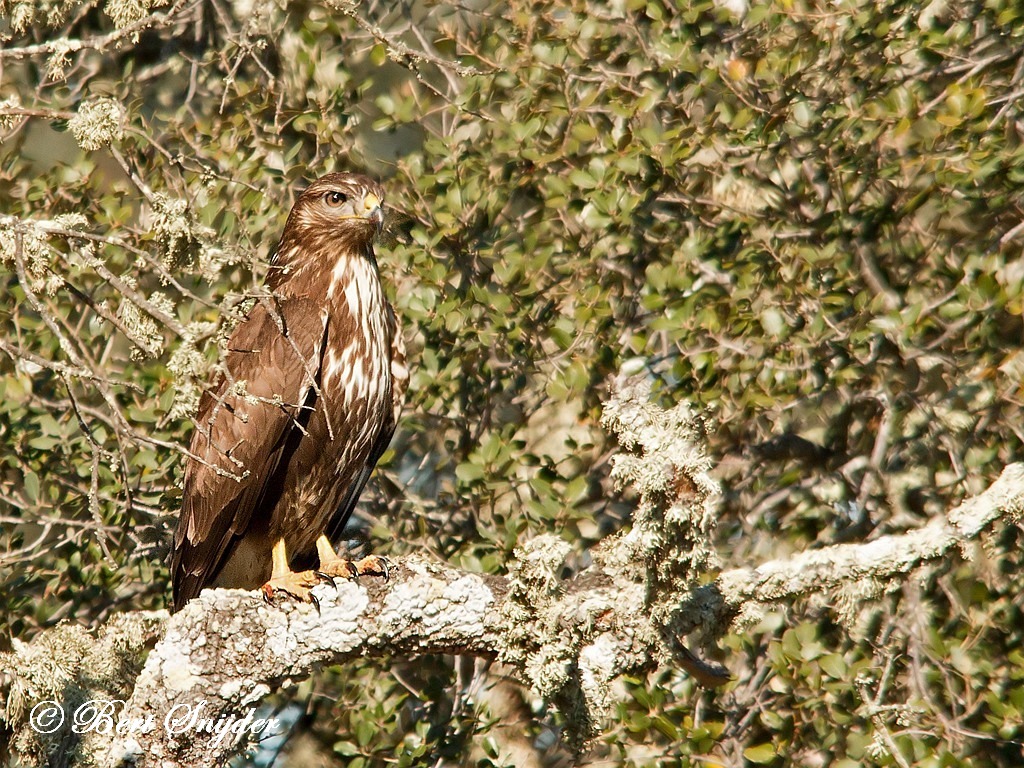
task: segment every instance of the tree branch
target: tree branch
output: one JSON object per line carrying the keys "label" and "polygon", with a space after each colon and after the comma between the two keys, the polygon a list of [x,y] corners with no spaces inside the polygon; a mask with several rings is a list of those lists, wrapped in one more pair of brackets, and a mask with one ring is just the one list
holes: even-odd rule
{"label": "tree branch", "polygon": [[[696,567],[715,558],[686,537],[706,536],[717,485],[706,475],[699,430],[686,407],[663,411],[649,404],[647,389],[625,387],[608,406],[605,420],[632,453],[616,463],[613,476],[635,482],[642,493],[631,530],[609,538],[593,551],[593,565],[569,579],[559,578],[571,546],[553,535],[538,536],[518,549],[505,577],[475,574],[415,557],[397,563],[388,583],[370,580],[316,586],[319,608],[290,601],[268,606],[257,593],[209,589],[171,618],[164,612],[123,614],[100,629],[95,639],[77,625],[60,625],[0,656],[0,682],[6,695],[0,725],[13,732],[12,749],[28,761],[56,764],[203,766],[220,764],[274,724],[254,720],[255,706],[274,689],[308,677],[316,667],[360,658],[450,653],[495,658],[562,711],[577,745],[596,731],[612,706],[612,681],[624,674],[638,674],[667,663],[677,663],[703,683],[720,683],[717,674],[686,649],[681,638],[697,630],[704,641],[715,641],[747,614],[799,596],[848,589],[862,602],[871,591],[853,589],[864,582],[888,583],[971,542],[1000,520],[1017,521],[1024,509],[1024,464],[1010,465],[987,491],[914,531],[861,544],[842,544],[747,568],[728,569],[706,585]],[[101,711],[100,702],[128,698]]]}
{"label": "tree branch", "polygon": [[803,553],[786,560],[770,561],[754,569],[735,569],[723,573],[716,582],[723,595],[723,604],[736,607],[748,602],[775,602],[802,595],[817,593],[863,579],[888,580],[910,572],[925,562],[943,557],[953,548],[968,543],[1002,517],[1014,522],[1020,519],[1024,506],[1024,463],[1007,465],[997,480],[984,493],[965,502],[943,517],[933,519],[921,528],[904,534],[884,536],[864,544],[843,544]]}
{"label": "tree branch", "polygon": [[152,27],[162,27],[176,20],[175,18],[192,0],[178,0],[171,8],[165,11],[151,13],[140,19],[108,33],[80,39],[61,38],[53,41],[19,47],[7,47],[0,49],[0,61],[7,59],[21,59],[35,56],[59,54],[64,55],[86,50],[104,51],[138,35],[143,31]]}

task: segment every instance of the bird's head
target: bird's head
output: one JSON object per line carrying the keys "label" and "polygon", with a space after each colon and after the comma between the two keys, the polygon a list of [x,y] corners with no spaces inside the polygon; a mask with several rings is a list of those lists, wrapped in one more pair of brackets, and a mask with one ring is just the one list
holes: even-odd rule
{"label": "bird's head", "polygon": [[366,176],[349,173],[331,173],[316,180],[304,190],[294,205],[288,218],[283,236],[272,261],[275,268],[268,277],[273,284],[278,284],[286,278],[309,267],[334,265],[339,255],[372,256],[372,243],[381,230],[384,220],[384,191],[380,184]]}
{"label": "bird's head", "polygon": [[383,222],[384,191],[380,184],[366,176],[349,173],[332,173],[318,179],[303,192],[294,206],[288,221],[287,227],[294,225],[300,230],[326,236],[361,236],[369,243],[378,232]]}

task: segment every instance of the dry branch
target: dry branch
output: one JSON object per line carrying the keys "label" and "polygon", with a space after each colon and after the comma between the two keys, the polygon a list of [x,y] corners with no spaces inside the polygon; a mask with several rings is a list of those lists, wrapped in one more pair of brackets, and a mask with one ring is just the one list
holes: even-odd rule
{"label": "dry branch", "polygon": [[[94,638],[77,625],[62,625],[0,657],[0,681],[7,696],[0,722],[13,732],[12,747],[25,758],[52,764],[198,766],[219,765],[259,734],[250,712],[273,689],[307,678],[316,668],[360,657],[404,657],[443,653],[496,658],[544,698],[557,704],[580,740],[595,733],[612,704],[612,681],[624,674],[638,674],[662,664],[678,664],[701,680],[705,668],[682,644],[682,637],[697,630],[704,641],[717,640],[745,612],[805,595],[833,592],[869,579],[887,584],[973,540],[1000,520],[1016,521],[1024,508],[1024,464],[1011,464],[988,490],[915,531],[862,544],[837,545],[749,568],[726,570],[711,584],[701,585],[699,569],[717,560],[706,542],[717,485],[708,477],[699,424],[684,405],[666,412],[651,405],[645,386],[624,386],[607,406],[605,422],[632,453],[617,461],[613,476],[635,483],[641,495],[632,529],[607,539],[594,552],[594,565],[570,578],[559,578],[571,546],[554,536],[539,536],[518,549],[505,577],[474,574],[415,557],[396,563],[389,583],[370,580],[317,586],[319,607],[291,602],[270,606],[255,593],[210,589],[171,618],[163,612],[125,614],[108,623]],[[46,735],[30,724],[32,712],[45,714],[63,726]],[[83,702],[127,699],[101,718]]]}
{"label": "dry branch", "polygon": [[[120,716],[124,722],[153,723],[152,730],[115,737],[103,733],[65,734],[38,747],[91,755],[102,766],[117,766],[132,758],[141,765],[194,766],[219,764],[245,744],[240,734],[168,733],[166,723],[192,714],[228,725],[244,723],[243,715],[274,688],[307,678],[315,668],[358,658],[450,653],[492,657],[514,662],[521,677],[536,684],[558,668],[569,678],[547,694],[574,687],[593,718],[608,704],[609,683],[621,674],[642,672],[664,662],[671,655],[650,615],[635,608],[644,602],[645,585],[638,582],[624,590],[604,573],[588,570],[567,581],[549,581],[539,602],[539,579],[566,552],[555,541],[543,536],[521,550],[511,578],[482,576],[413,557],[398,563],[388,584],[370,581],[316,587],[321,609],[292,603],[269,607],[255,593],[211,589],[170,619],[162,612],[121,616],[83,646],[85,631],[71,625],[52,630],[4,658],[8,701],[5,718],[29,748],[28,710],[51,695],[37,680],[34,691],[23,684],[42,659],[64,672],[50,676],[66,695],[71,680],[79,692],[61,701],[67,709],[90,698],[117,697],[116,677],[91,679],[101,658],[103,668],[132,670],[151,639],[162,637],[150,653]],[[870,576],[883,580],[904,574],[967,543],[1001,519],[1016,520],[1024,506],[1024,464],[1010,465],[988,490],[918,530],[858,545],[845,544],[763,564],[757,568],[727,570],[712,584],[685,594],[674,617],[675,628],[722,635],[747,603],[777,603]],[[517,629],[509,620],[523,611],[527,595],[544,609]],[[525,634],[534,636],[538,650],[525,654],[509,644]],[[24,700],[12,711],[12,680]],[[69,631],[82,652],[69,654]],[[539,561],[539,571],[523,573]]]}
{"label": "dry branch", "polygon": [[884,536],[864,544],[844,544],[807,552],[783,561],[770,561],[754,569],[735,569],[723,573],[717,581],[725,605],[733,606],[751,602],[775,602],[800,595],[832,589],[845,583],[869,578],[884,581],[896,578],[913,570],[925,562],[941,558],[951,550],[972,540],[999,519],[1018,520],[1024,510],[1024,464],[1013,464],[1006,467],[996,482],[980,495],[965,502],[944,517],[934,519],[921,528],[904,534]]}

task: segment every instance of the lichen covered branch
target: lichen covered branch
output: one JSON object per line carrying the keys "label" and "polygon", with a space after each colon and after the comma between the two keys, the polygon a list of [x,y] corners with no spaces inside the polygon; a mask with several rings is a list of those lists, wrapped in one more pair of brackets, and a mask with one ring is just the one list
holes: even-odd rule
{"label": "lichen covered branch", "polygon": [[802,553],[787,560],[770,561],[752,569],[733,569],[722,574],[717,582],[726,606],[738,607],[751,602],[777,602],[808,594],[821,592],[866,579],[887,581],[908,573],[925,562],[941,558],[954,548],[968,543],[998,520],[1019,521],[1024,510],[1024,463],[1007,465],[994,484],[980,495],[966,501],[943,517],[933,519],[921,528],[904,534],[884,536],[863,544],[843,544]]}
{"label": "lichen covered branch", "polygon": [[[988,490],[917,530],[861,544],[843,544],[745,568],[726,570],[710,581],[702,570],[716,563],[708,541],[717,486],[709,476],[700,427],[685,407],[664,411],[649,404],[649,389],[634,384],[619,389],[604,419],[631,453],[616,464],[615,476],[636,484],[640,498],[633,528],[601,543],[589,568],[566,577],[563,564],[572,547],[554,535],[538,536],[519,547],[505,577],[479,575],[413,557],[396,564],[389,583],[366,579],[316,587],[319,607],[291,602],[267,606],[256,593],[209,589],[170,619],[162,612],[129,614],[112,619],[95,637],[75,625],[61,625],[0,656],[0,685],[5,701],[0,724],[14,732],[11,742],[16,752],[40,763],[65,754],[62,764],[191,766],[220,764],[244,746],[253,733],[243,730],[222,734],[168,729],[168,724],[201,704],[203,719],[216,723],[239,717],[274,689],[308,677],[316,667],[358,658],[451,653],[494,658],[561,710],[577,745],[596,732],[614,703],[612,682],[624,674],[639,674],[663,664],[679,664],[704,684],[715,684],[717,675],[681,642],[693,631],[711,643],[758,607],[816,593],[830,594],[869,581],[888,583],[969,543],[1001,520],[1017,521],[1024,509],[1024,464],[1011,464]],[[72,733],[70,713],[90,698],[125,699],[119,720],[153,726],[119,734]],[[48,735],[28,727],[29,711],[43,701],[57,701],[68,723]]]}

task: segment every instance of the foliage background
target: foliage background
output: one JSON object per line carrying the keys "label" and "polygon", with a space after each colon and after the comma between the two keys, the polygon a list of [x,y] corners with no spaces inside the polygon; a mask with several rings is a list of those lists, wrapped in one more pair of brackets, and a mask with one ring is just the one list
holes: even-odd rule
{"label": "foliage background", "polygon": [[[301,181],[334,170],[363,170],[385,180],[390,204],[413,220],[377,252],[416,361],[406,418],[360,511],[375,552],[429,552],[465,568],[499,573],[519,540],[553,530],[574,544],[580,568],[596,540],[628,523],[629,501],[612,495],[605,478],[612,449],[595,425],[609,375],[646,370],[669,403],[686,397],[708,408],[711,446],[725,490],[716,544],[727,563],[752,563],[808,548],[908,529],[980,489],[1021,452],[1024,201],[1024,10],[1012,0],[916,3],[787,0],[729,7],[644,0],[471,3],[220,0],[0,1],[0,279],[6,299],[0,306],[0,646],[66,618],[90,624],[116,611],[166,604],[165,555],[173,526],[190,405],[218,362],[219,344],[258,286]],[[863,583],[837,602],[794,605],[727,639],[720,653],[737,682],[706,693],[674,669],[622,683],[618,716],[582,763],[613,765],[1012,766],[1022,761],[1024,694],[1021,531],[996,530],[981,547],[899,585]],[[555,716],[484,662],[434,658],[330,670],[277,700],[294,726],[286,742],[265,744],[258,765],[280,750],[282,765],[565,765]]]}

